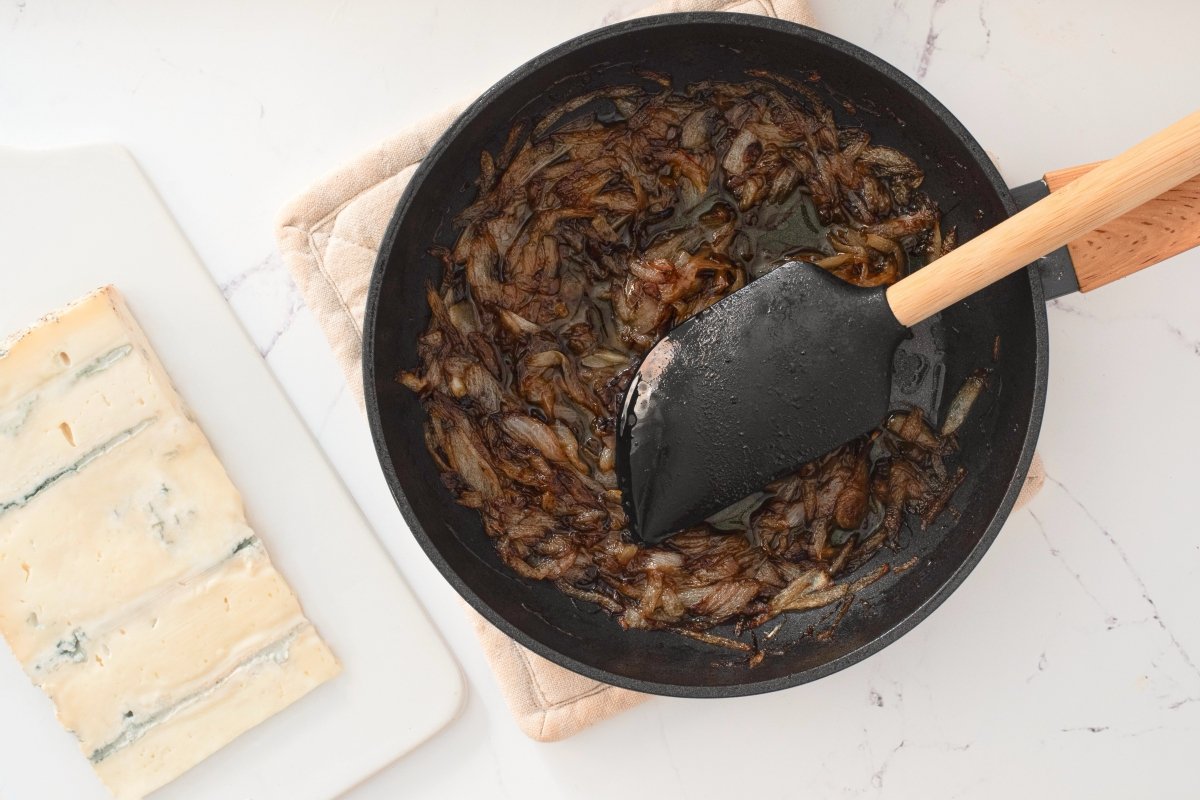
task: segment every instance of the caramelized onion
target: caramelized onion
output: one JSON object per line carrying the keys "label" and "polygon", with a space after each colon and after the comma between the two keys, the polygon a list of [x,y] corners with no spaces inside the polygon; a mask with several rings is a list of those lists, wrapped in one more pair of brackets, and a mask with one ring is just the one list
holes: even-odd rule
{"label": "caramelized onion", "polygon": [[872,433],[802,467],[721,518],[679,533],[662,545],[647,548],[630,540],[613,474],[616,418],[637,359],[667,331],[797,253],[859,286],[886,285],[954,245],[954,230],[943,231],[936,204],[919,190],[924,176],[914,160],[893,149],[872,144],[865,130],[835,127],[833,114],[810,86],[756,72],[746,83],[698,83],[677,91],[664,75],[645,76],[647,84],[596,90],[567,101],[541,119],[515,125],[500,153],[482,153],[477,199],[458,217],[459,235],[452,249],[434,248],[446,264],[442,284],[427,291],[432,320],[418,345],[419,367],[398,379],[419,395],[427,412],[426,439],[449,492],[462,504],[477,509],[503,560],[522,577],[552,582],[570,597],[602,607],[627,627],[666,630],[747,653],[752,645],[709,630],[729,622],[738,634],[780,615],[842,603],[843,614],[856,593],[888,573],[886,562],[857,577],[855,572],[886,547],[897,548],[908,516],[927,526],[943,511],[965,474],[943,463],[985,380],[975,375],[954,400],[940,430],[930,426],[922,409],[900,409]]}

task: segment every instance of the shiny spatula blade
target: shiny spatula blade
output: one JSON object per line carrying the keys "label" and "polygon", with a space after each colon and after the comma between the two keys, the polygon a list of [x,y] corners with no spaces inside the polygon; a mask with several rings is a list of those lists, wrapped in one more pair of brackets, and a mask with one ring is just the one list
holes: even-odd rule
{"label": "shiny spatula blade", "polygon": [[888,411],[893,351],[908,332],[890,310],[883,287],[864,289],[852,286],[811,264],[791,261],[679,325],[649,351],[626,395],[617,448],[618,479],[633,534],[651,544],[702,520],[761,489],[772,480],[876,427]]}
{"label": "shiny spatula blade", "polygon": [[[810,264],[787,263],[679,326],[649,352],[625,398],[624,415],[618,429],[618,480],[634,534],[654,543],[764,487],[771,480],[871,429],[886,414],[893,352],[907,328],[1200,173],[1200,112],[1194,112],[886,289],[855,289]],[[1117,278],[1145,265],[1113,265],[1107,278]]]}

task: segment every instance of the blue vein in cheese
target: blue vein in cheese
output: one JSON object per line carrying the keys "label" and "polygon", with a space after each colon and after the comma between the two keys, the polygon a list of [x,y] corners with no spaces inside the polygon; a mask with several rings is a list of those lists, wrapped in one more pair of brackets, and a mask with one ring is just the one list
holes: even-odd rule
{"label": "blue vein in cheese", "polygon": [[259,544],[259,539],[255,536],[251,536],[239,541],[230,554],[230,558],[231,558],[246,549],[252,547],[257,547]]}
{"label": "blue vein in cheese", "polygon": [[96,749],[88,758],[94,764],[98,764],[119,751],[135,743],[153,730],[187,709],[204,701],[237,676],[267,662],[285,663],[290,656],[290,648],[301,632],[311,625],[307,622],[302,622],[287,632],[284,636],[248,657],[207,687],[181,699],[172,705],[148,715],[144,719],[127,722],[122,731],[114,740]]}
{"label": "blue vein in cheese", "polygon": [[50,475],[26,494],[6,502],[0,502],[0,516],[14,508],[24,507],[39,494],[69,475],[77,473],[93,462],[125,443],[131,440],[154,423],[158,418],[150,417],[123,431],[85,454],[75,462]]}
{"label": "blue vein in cheese", "polygon": [[[0,436],[12,437],[18,434],[29,417],[34,405],[39,398],[36,392],[48,383],[62,378],[53,378],[39,385],[32,393],[21,399],[11,411],[0,415]],[[128,356],[133,352],[133,345],[127,344],[108,351],[79,368],[70,378],[70,383],[77,383],[104,371]],[[0,359],[6,356],[8,351],[0,351]]]}
{"label": "blue vein in cheese", "polygon": [[73,382],[77,382],[104,371],[132,353],[133,347],[130,343],[106,352],[82,367],[74,374]]}
{"label": "blue vein in cheese", "polygon": [[[158,505],[159,499],[167,497],[170,493],[170,488],[165,484],[161,484],[156,495],[145,507],[147,516],[154,520],[151,527],[159,541],[165,545],[174,544],[175,539],[168,539],[166,531],[168,523]],[[182,524],[178,515],[173,515],[176,528]]]}
{"label": "blue vein in cheese", "polygon": [[28,419],[34,404],[37,399],[36,395],[31,395],[21,400],[14,409],[6,414],[0,415],[0,436],[12,437],[17,435]]}
{"label": "blue vein in cheese", "polygon": [[[261,548],[261,541],[256,535],[241,540],[229,552],[214,563],[181,578],[164,587],[160,587],[136,600],[132,601],[118,614],[95,620],[90,623],[91,635],[82,627],[75,629],[66,637],[55,644],[53,649],[34,662],[33,672],[49,672],[69,663],[81,663],[88,658],[83,644],[90,639],[101,640],[113,630],[144,613],[149,606],[159,602],[182,586],[205,578],[220,570],[245,550],[252,548]],[[33,613],[28,621],[32,624],[41,625]]]}
{"label": "blue vein in cheese", "polygon": [[50,670],[67,663],[81,663],[87,660],[87,652],[84,645],[88,637],[82,629],[76,629],[56,643],[53,655],[34,666],[34,672]]}

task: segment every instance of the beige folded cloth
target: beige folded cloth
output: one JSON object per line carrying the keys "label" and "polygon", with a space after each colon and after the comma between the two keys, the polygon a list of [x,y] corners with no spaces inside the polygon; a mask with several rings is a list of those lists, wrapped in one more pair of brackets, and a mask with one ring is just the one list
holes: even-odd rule
{"label": "beige folded cloth", "polygon": [[[398,135],[309,188],[280,214],[277,232],[280,248],[304,299],[325,332],[355,396],[362,404],[361,353],[363,318],[370,277],[383,236],[401,194],[421,158],[462,109],[461,105],[447,110]],[[558,666],[525,649],[468,608],[483,646],[516,721],[527,735],[542,742],[566,738],[645,699],[644,695],[596,682]],[[675,11],[732,11],[767,15],[813,25],[807,0],[670,0],[640,12],[634,16]],[[1036,493],[1042,482],[1040,464],[1036,463],[1019,502]]]}

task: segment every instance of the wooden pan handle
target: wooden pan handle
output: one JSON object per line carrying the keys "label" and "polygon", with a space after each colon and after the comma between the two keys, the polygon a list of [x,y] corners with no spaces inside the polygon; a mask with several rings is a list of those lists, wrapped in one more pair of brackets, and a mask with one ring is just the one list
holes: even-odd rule
{"label": "wooden pan handle", "polygon": [[[1179,185],[1070,242],[1068,246],[1081,292],[1086,292],[1160,262],[1200,244],[1200,175]],[[1103,162],[1097,162],[1045,173],[1044,180],[1051,192],[1056,192]]]}
{"label": "wooden pan handle", "polygon": [[1108,161],[1101,164],[1041,200],[888,288],[887,299],[895,317],[909,327],[1043,256],[1127,212],[1200,173],[1200,112],[1195,112]]}

